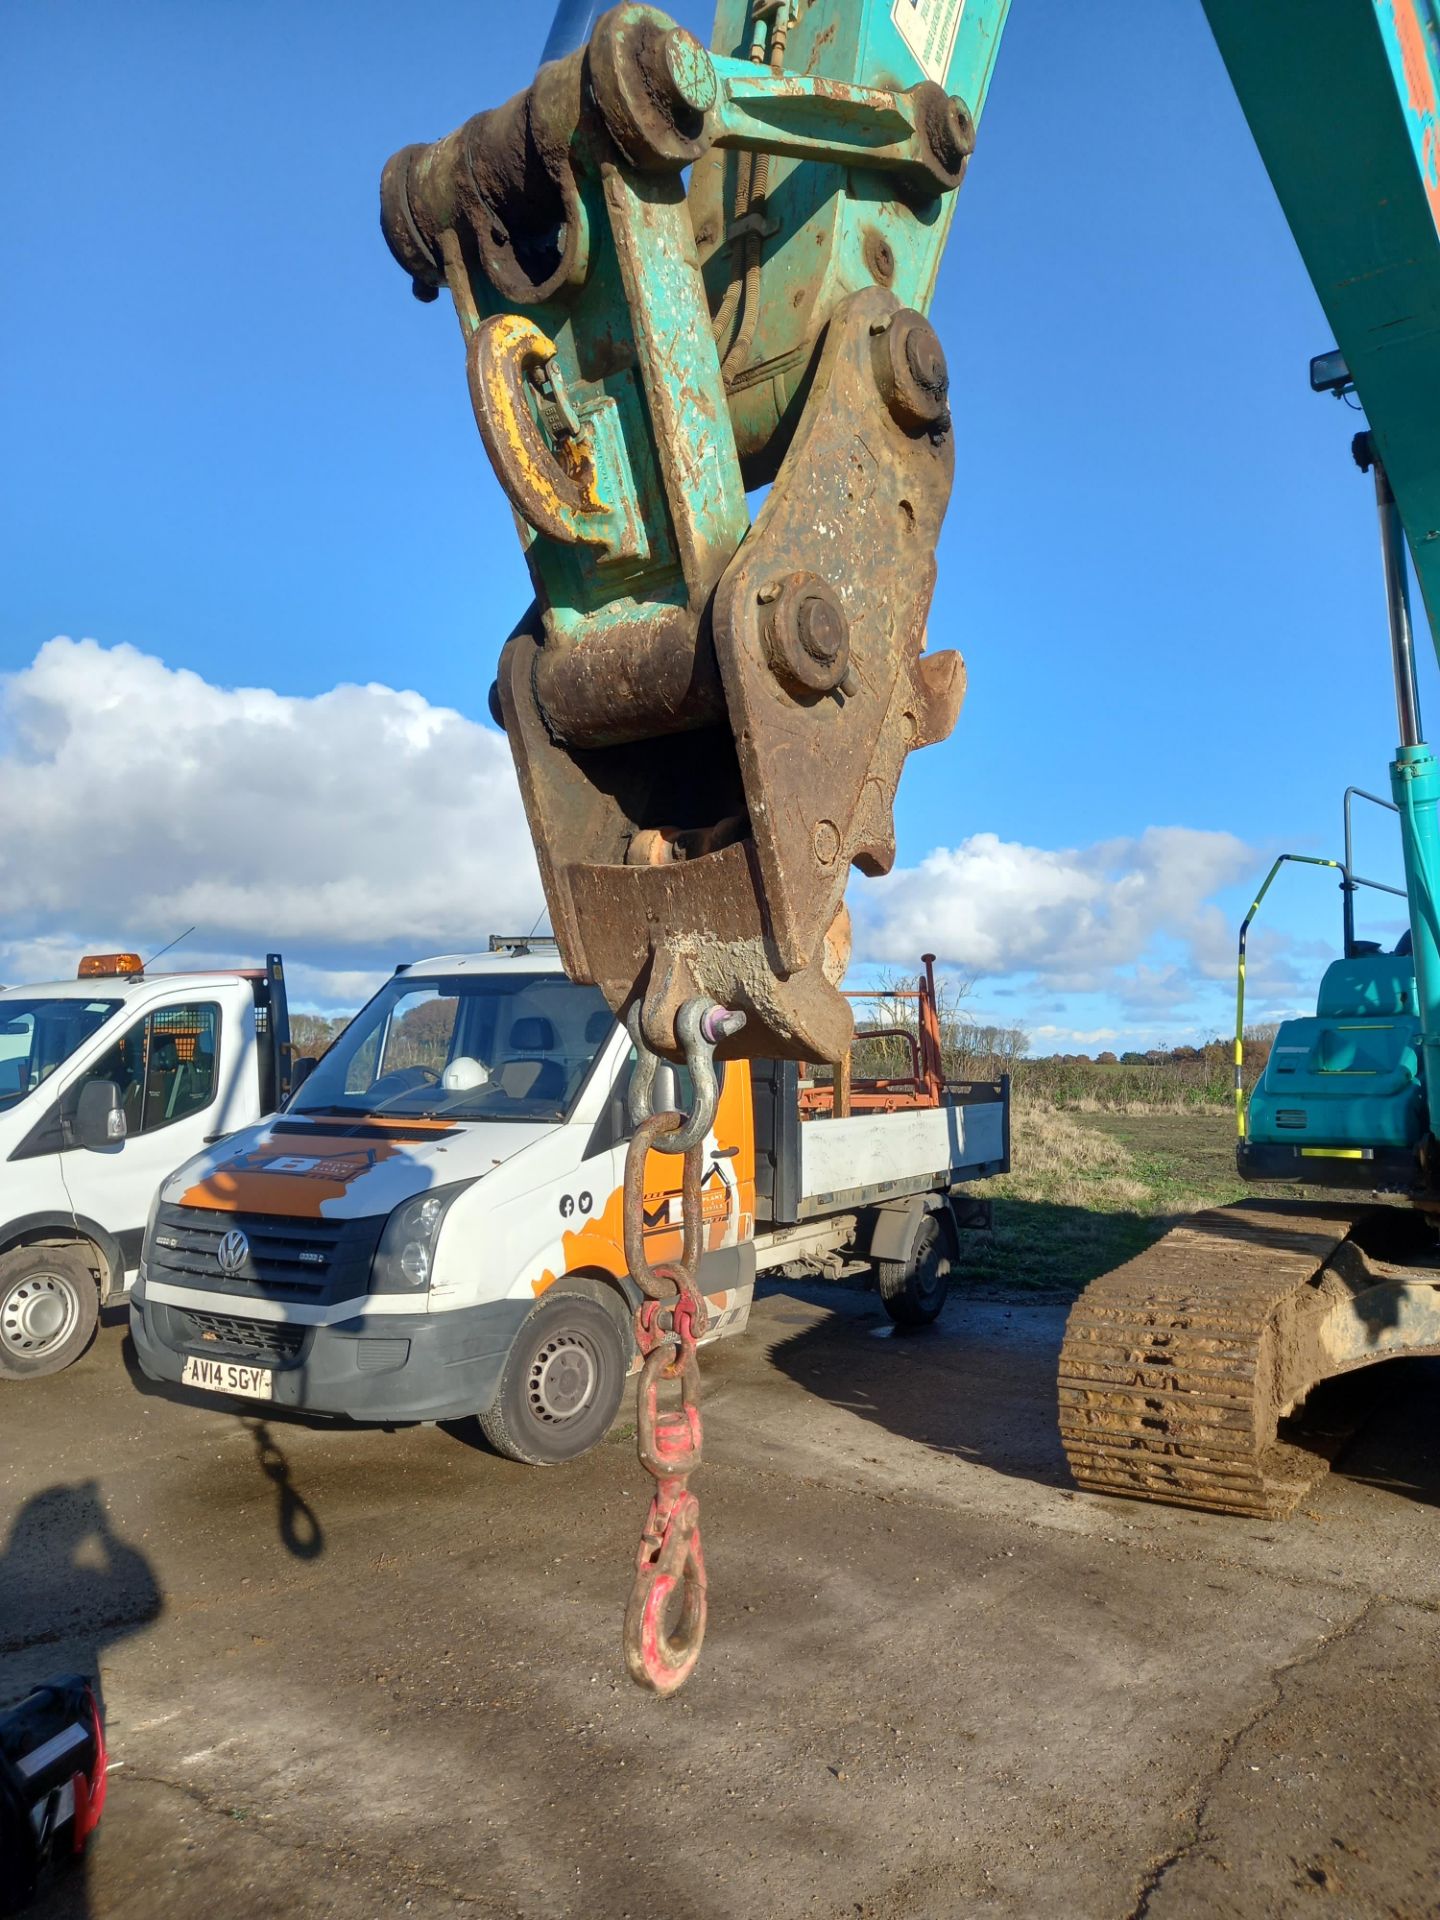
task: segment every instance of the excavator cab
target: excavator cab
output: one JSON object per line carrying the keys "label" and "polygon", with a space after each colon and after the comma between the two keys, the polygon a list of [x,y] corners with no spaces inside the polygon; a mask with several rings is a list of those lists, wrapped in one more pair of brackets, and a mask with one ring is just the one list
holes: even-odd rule
{"label": "excavator cab", "polygon": [[1243,1178],[1407,1192],[1417,1185],[1419,1151],[1427,1125],[1421,1077],[1415,970],[1407,935],[1404,953],[1361,952],[1333,960],[1322,978],[1314,1014],[1281,1023],[1262,1074],[1249,1098],[1244,1131],[1237,1148],[1237,1165]]}

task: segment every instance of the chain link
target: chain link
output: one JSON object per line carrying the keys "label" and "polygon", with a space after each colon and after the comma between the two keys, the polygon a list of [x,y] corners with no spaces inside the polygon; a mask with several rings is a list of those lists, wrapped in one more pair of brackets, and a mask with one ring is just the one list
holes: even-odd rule
{"label": "chain link", "polygon": [[[697,1344],[708,1326],[708,1309],[697,1279],[703,1248],[702,1174],[704,1140],[714,1123],[719,1091],[713,1060],[715,1044],[744,1021],[705,1001],[687,1001],[677,1026],[697,1096],[693,1113],[648,1112],[658,1061],[645,1043],[635,1008],[628,1022],[638,1052],[632,1083],[632,1119],[637,1122],[627,1149],[623,1193],[624,1246],[630,1277],[645,1297],[635,1316],[635,1339],[642,1358],[637,1395],[637,1446],[640,1462],[656,1483],[636,1557],[636,1572],[625,1617],[623,1637],[628,1670],[636,1682],[664,1696],[679,1690],[694,1669],[702,1646],[707,1614],[707,1586],[699,1522],[699,1502],[687,1483],[702,1461],[703,1441]],[[646,1255],[644,1204],[647,1160],[650,1153],[683,1154],[680,1259],[651,1263]],[[660,1406],[661,1383],[679,1383],[680,1405],[663,1411]],[[678,1616],[670,1618],[677,1589],[680,1596]]]}

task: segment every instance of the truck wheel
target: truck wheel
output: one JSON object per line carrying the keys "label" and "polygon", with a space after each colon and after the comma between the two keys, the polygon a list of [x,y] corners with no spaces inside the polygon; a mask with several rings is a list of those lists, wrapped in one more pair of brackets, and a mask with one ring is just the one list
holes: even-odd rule
{"label": "truck wheel", "polygon": [[897,1326],[909,1328],[931,1324],[939,1315],[948,1297],[950,1262],[945,1250],[943,1230],[938,1216],[928,1213],[920,1224],[909,1261],[880,1260],[875,1263],[878,1291],[888,1314]]}
{"label": "truck wheel", "polygon": [[579,1294],[547,1294],[524,1322],[509,1351],[495,1405],[478,1416],[483,1434],[497,1451],[511,1459],[540,1467],[579,1458],[605,1436],[620,1404],[629,1360],[617,1316],[598,1301]]}
{"label": "truck wheel", "polygon": [[98,1289],[86,1256],[75,1246],[49,1247],[20,1247],[0,1257],[0,1378],[21,1379],[55,1373],[69,1366],[86,1350],[94,1334],[99,1312]]}

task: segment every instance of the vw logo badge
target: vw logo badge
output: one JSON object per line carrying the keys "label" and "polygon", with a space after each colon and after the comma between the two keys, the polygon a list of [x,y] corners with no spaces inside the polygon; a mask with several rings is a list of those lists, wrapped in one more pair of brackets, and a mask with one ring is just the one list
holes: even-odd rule
{"label": "vw logo badge", "polygon": [[232,1277],[239,1274],[249,1260],[250,1254],[250,1244],[244,1232],[238,1229],[231,1229],[220,1240],[217,1250],[218,1263],[222,1273]]}

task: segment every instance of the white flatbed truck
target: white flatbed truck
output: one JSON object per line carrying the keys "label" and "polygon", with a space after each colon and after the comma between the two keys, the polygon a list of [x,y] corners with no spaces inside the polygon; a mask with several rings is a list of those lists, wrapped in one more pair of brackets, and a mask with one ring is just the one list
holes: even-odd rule
{"label": "white flatbed truck", "polygon": [[289,1032],[281,957],[270,955],[264,968],[178,973],[148,973],[134,953],[87,955],[75,980],[0,989],[0,1382],[53,1373],[71,1364],[89,1346],[101,1306],[122,1300],[138,1267],[147,1210],[164,1175],[225,1135],[249,1127],[280,1104],[288,1088]]}
{"label": "white flatbed truck", "polygon": [[[631,1044],[597,989],[570,982],[553,952],[520,940],[495,953],[446,955],[401,967],[299,1082],[285,1112],[207,1148],[163,1184],[152,1214],[129,1310],[141,1368],[154,1380],[357,1420],[396,1423],[477,1416],[490,1441],[511,1457],[542,1465],[577,1457],[604,1436],[636,1358],[630,1325],[640,1296],[627,1275],[620,1218]],[[871,1263],[893,1317],[914,1325],[938,1314],[960,1246],[966,1183],[1009,1167],[1008,1084],[999,1081],[943,1090],[933,1106],[804,1119],[795,1062],[730,1064],[705,1152],[703,1285],[713,1340],[745,1329],[758,1270],[780,1267],[836,1272],[855,1261]],[[679,1255],[679,1158],[652,1152],[646,1169],[646,1247],[652,1262]]]}

